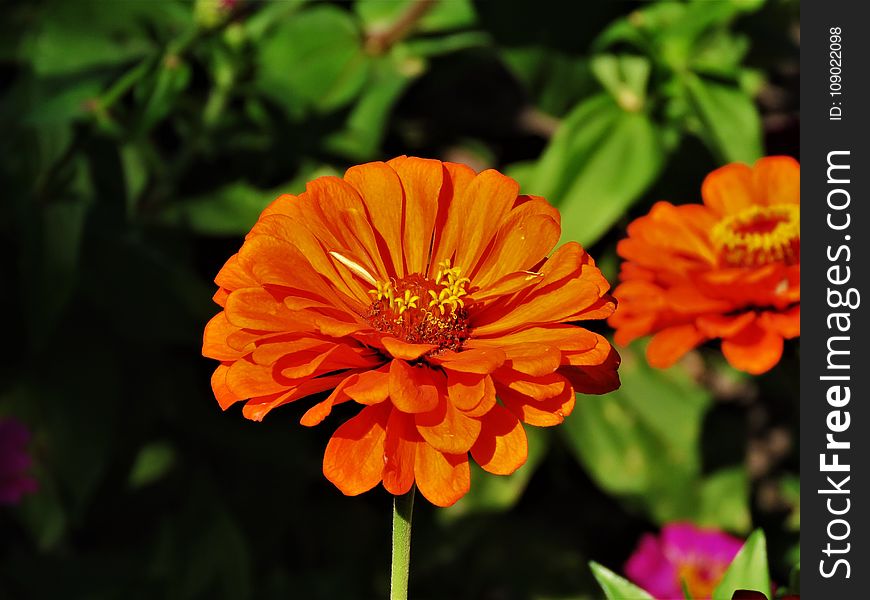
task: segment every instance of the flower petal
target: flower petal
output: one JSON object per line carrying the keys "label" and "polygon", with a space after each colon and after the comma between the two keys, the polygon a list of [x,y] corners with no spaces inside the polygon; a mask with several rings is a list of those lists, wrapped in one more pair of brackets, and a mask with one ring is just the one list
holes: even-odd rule
{"label": "flower petal", "polygon": [[386,365],[376,370],[363,372],[358,375],[355,380],[348,385],[345,390],[349,397],[355,401],[362,404],[369,405],[376,404],[385,401],[389,397],[390,365]]}
{"label": "flower petal", "polygon": [[491,473],[501,475],[509,475],[525,463],[528,455],[528,444],[525,432],[518,418],[506,408],[497,405],[481,419],[483,425],[478,438],[471,450],[471,454],[475,461],[485,470]]}
{"label": "flower petal", "polygon": [[735,336],[722,340],[722,351],[725,357],[734,368],[756,375],[763,373],[775,366],[781,357],[783,349],[783,337],[777,333],[767,330],[754,322]]}
{"label": "flower petal", "polygon": [[408,413],[419,413],[434,410],[438,405],[439,395],[431,371],[425,366],[413,367],[401,359],[394,359],[390,365],[389,380],[389,391],[392,404],[402,411]]}
{"label": "flower petal", "polygon": [[688,352],[704,341],[704,337],[695,325],[688,324],[666,328],[655,334],[647,347],[646,352],[647,359],[650,365],[659,368],[667,368],[673,365]]}
{"label": "flower petal", "polygon": [[353,496],[369,490],[380,482],[384,468],[384,458],[387,421],[390,413],[390,407],[387,403],[363,408],[360,413],[340,426],[333,435],[326,447],[323,462],[323,474],[346,495]]}
{"label": "flower petal", "polygon": [[417,443],[414,467],[415,477],[418,488],[425,498],[437,506],[446,507],[452,505],[470,490],[470,471],[467,454],[445,454],[435,449],[427,443]]}
{"label": "flower petal", "polygon": [[717,169],[708,175],[703,182],[701,191],[704,204],[721,216],[733,214],[754,204],[755,198],[751,167],[741,163],[732,163]]}
{"label": "flower petal", "polygon": [[758,198],[768,205],[783,204],[800,204],[800,165],[794,158],[786,156],[772,156],[761,158],[755,163],[752,175],[756,193]]}
{"label": "flower petal", "polygon": [[454,406],[447,398],[441,397],[437,408],[432,411],[415,415],[416,426],[423,439],[439,451],[454,454],[467,453],[478,438],[481,428],[481,421],[468,417]]}
{"label": "flower petal", "polygon": [[430,344],[415,344],[403,341],[389,336],[385,336],[381,340],[384,347],[394,358],[408,360],[415,360],[427,353],[437,348],[437,346]]}
{"label": "flower petal", "polygon": [[384,457],[383,484],[385,489],[393,495],[400,495],[408,492],[415,481],[414,464],[418,444],[423,443],[415,427],[412,415],[405,414],[398,410],[393,409],[387,422],[387,430]]}

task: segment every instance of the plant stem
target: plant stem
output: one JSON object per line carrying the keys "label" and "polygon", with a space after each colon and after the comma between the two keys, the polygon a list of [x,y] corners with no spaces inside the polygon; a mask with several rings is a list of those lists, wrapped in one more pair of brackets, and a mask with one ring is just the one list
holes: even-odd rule
{"label": "plant stem", "polygon": [[415,27],[418,23],[434,6],[437,0],[414,0],[407,8],[389,27],[382,31],[369,32],[366,41],[366,48],[372,55],[380,55],[386,53],[392,46],[406,37]]}
{"label": "plant stem", "polygon": [[412,486],[409,492],[401,496],[395,496],[393,502],[392,525],[392,552],[390,600],[408,600],[408,586],[410,563],[410,551],[412,515],[415,491],[415,487]]}

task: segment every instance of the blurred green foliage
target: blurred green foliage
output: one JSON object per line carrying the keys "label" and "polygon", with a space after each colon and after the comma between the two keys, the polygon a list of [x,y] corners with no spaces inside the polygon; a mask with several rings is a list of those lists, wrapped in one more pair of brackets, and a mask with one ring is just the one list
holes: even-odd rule
{"label": "blurred green foliage", "polygon": [[[8,358],[1,365],[0,414],[16,414],[32,427],[40,491],[16,508],[0,510],[0,596],[16,598],[384,598],[387,587],[389,500],[383,490],[345,499],[319,473],[323,446],[343,412],[313,431],[296,424],[304,408],[287,406],[259,424],[245,421],[236,408],[221,414],[209,390],[210,361],[198,357],[202,326],[214,312],[211,279],[268,203],[279,193],[303,191],[306,180],[361,162],[410,153],[498,168],[519,179],[523,192],[545,196],[563,211],[563,236],[588,246],[612,282],[616,277],[615,245],[627,223],[658,199],[697,202],[702,176],[722,163],[776,153],[797,154],[797,2],[748,0],[572,3],[388,0],[333,2],[226,0],[40,0],[5,5],[0,30],[0,173],[4,188],[0,225]],[[417,506],[412,598],[598,598],[607,570],[586,567],[592,557],[618,572],[641,533],[673,519],[688,519],[741,534],[762,526],[770,539],[772,578],[788,584],[799,527],[795,349],[772,374],[752,380],[729,371],[712,353],[662,373],[646,366],[640,346],[623,350],[623,389],[605,397],[582,397],[563,428],[530,432],[530,463],[507,479],[473,473],[472,493],[447,511]]]}

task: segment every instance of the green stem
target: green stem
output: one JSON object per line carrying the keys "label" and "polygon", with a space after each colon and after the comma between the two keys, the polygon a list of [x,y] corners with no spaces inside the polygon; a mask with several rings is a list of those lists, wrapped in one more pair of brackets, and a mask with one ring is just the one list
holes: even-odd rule
{"label": "green stem", "polygon": [[390,600],[408,600],[408,586],[410,563],[410,548],[413,504],[416,487],[412,487],[409,492],[401,496],[395,496],[393,502],[392,529],[392,554]]}

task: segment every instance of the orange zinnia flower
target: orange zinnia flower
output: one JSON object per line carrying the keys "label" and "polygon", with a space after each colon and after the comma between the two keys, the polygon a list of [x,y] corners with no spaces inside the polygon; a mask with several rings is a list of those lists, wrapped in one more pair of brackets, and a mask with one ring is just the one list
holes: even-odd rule
{"label": "orange zinnia flower", "polygon": [[607,283],[587,253],[576,243],[565,244],[548,257],[560,237],[560,214],[542,198],[518,195],[518,183],[492,169],[478,174],[462,165],[402,156],[387,163],[371,163],[350,168],[343,178],[322,177],[311,182],[300,196],[283,195],[266,208],[243,245],[218,273],[215,301],[224,308],[205,328],[203,355],[221,361],[212,378],[213,391],[222,408],[247,398],[242,414],[258,421],[274,407],[331,390],[300,418],[304,426],[319,424],[339,402],[355,401],[362,409],[337,429],[325,450],[323,474],[348,496],[363,493],[381,482],[395,496],[407,492],[414,483],[434,505],[449,506],[470,490],[468,452],[485,471],[509,475],[526,461],[527,441],[521,422],[542,427],[557,424],[574,408],[575,392],[602,393],[618,388],[618,356],[605,338],[569,322],[607,318],[615,308]]}
{"label": "orange zinnia flower", "polygon": [[752,167],[734,162],[709,174],[702,185],[703,205],[693,204],[678,206],[659,201],[648,214],[629,224],[628,238],[620,241],[617,252],[625,259],[620,276],[622,282],[614,292],[621,305],[608,322],[616,329],[615,341],[621,345],[651,333],[655,333],[646,350],[650,365],[667,368],[694,347],[710,339],[722,338],[722,353],[733,367],[756,375],[773,368],[782,355],[783,340],[800,336],[800,166],[790,157],[766,157]]}

